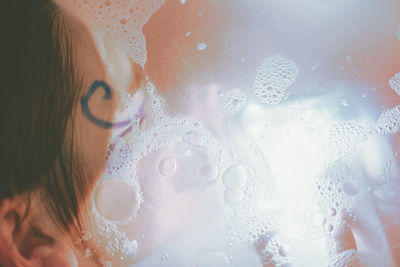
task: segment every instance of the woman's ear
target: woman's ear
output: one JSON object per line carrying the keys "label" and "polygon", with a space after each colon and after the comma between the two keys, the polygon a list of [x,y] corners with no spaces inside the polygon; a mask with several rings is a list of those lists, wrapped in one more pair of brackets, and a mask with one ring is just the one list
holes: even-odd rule
{"label": "woman's ear", "polygon": [[0,266],[36,266],[28,261],[20,252],[18,247],[18,243],[16,238],[22,234],[23,229],[21,225],[27,210],[28,204],[27,199],[20,197],[16,197],[12,198],[8,198],[4,199],[0,202]]}
{"label": "woman's ear", "polygon": [[35,201],[29,202],[27,198],[22,196],[2,200],[0,204],[0,266],[6,267],[13,266],[31,267],[36,266],[48,267],[52,266],[69,267],[78,265],[77,258],[75,253],[71,246],[68,245],[67,238],[58,235],[55,239],[56,231],[50,225],[49,218],[40,203]]}

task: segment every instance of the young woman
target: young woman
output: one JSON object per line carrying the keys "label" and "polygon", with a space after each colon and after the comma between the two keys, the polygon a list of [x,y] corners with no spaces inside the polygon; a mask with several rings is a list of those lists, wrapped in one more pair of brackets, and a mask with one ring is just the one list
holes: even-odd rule
{"label": "young woman", "polygon": [[[76,266],[82,259],[79,246],[84,246],[82,242],[76,243],[84,225],[86,204],[90,192],[96,180],[102,172],[108,146],[113,115],[116,104],[114,91],[108,83],[105,69],[90,32],[85,25],[51,0],[15,0],[4,2],[0,10],[1,43],[0,48],[2,69],[0,74],[2,83],[0,110],[2,124],[1,129],[0,147],[2,152],[0,167],[0,266]],[[90,266],[96,262],[83,261]]]}

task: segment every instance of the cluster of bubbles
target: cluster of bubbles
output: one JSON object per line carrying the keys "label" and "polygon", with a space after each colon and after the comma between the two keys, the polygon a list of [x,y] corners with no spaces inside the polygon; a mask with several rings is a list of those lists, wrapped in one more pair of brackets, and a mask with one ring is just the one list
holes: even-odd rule
{"label": "cluster of bubbles", "polygon": [[288,89],[294,82],[298,74],[299,70],[295,62],[280,55],[277,55],[264,59],[258,68],[253,84],[253,93],[257,98],[260,103],[273,104],[278,104],[287,98],[289,93]]}
{"label": "cluster of bubbles", "polygon": [[[384,182],[373,183],[366,180],[357,161],[353,157],[355,152],[375,134],[396,134],[400,126],[400,105],[383,112],[374,124],[353,120],[332,123],[328,131],[326,144],[318,158],[322,163],[315,177],[290,177],[288,188],[281,188],[273,173],[269,170],[265,154],[256,142],[247,142],[243,136],[238,137],[243,144],[216,136],[200,121],[173,117],[165,114],[162,100],[152,82],[148,81],[144,92],[151,122],[144,125],[137,122],[127,136],[114,139],[110,147],[105,170],[91,197],[92,213],[91,232],[85,232],[81,240],[91,240],[99,250],[105,250],[107,259],[102,259],[103,265],[128,265],[145,256],[141,250],[142,241],[147,236],[130,236],[127,229],[134,226],[146,216],[146,209],[152,209],[157,201],[163,202],[155,187],[163,185],[172,190],[174,196],[193,193],[197,189],[218,194],[212,205],[228,211],[220,231],[224,244],[220,250],[213,249],[195,258],[194,266],[230,266],[241,261],[235,252],[248,245],[255,250],[263,266],[321,266],[321,262],[328,266],[355,266],[361,264],[372,266],[377,263],[389,266],[391,257],[384,253],[378,253],[373,258],[352,248],[339,252],[336,236],[353,221],[357,219],[356,211],[371,194],[382,196],[388,192],[385,186],[393,182],[391,175],[391,162],[384,164],[381,177]],[[108,31],[115,36],[119,48],[125,49],[133,60],[143,66],[146,60],[145,40],[141,28],[149,18],[162,4],[163,0],[107,1],[84,1],[79,4],[81,9],[89,15],[96,28]],[[299,70],[295,62],[280,55],[264,58],[257,70],[253,83],[253,94],[261,104],[280,104],[289,96],[289,89],[296,80]],[[237,117],[246,106],[248,95],[236,88],[221,93],[221,104],[224,114]],[[396,74],[388,83],[398,94],[400,89],[400,74]],[[173,257],[163,252],[160,264],[167,264]],[[152,177],[142,177],[139,168],[144,165]],[[207,43],[197,43],[197,49],[206,53]],[[289,187],[297,189],[290,199],[285,199]],[[146,188],[146,183],[154,183],[154,187]],[[311,260],[310,251],[315,252]],[[271,128],[262,130],[265,134]],[[87,256],[92,254],[88,249]]]}
{"label": "cluster of bubbles", "polygon": [[381,114],[378,120],[376,125],[377,129],[378,132],[384,134],[395,134],[399,130],[400,124],[400,105],[388,110],[384,110]]}
{"label": "cluster of bubbles", "polygon": [[224,113],[228,114],[229,115],[233,115],[237,113],[245,107],[247,101],[247,97],[245,93],[239,89],[235,88],[222,93],[221,99],[222,97],[222,106]]}
{"label": "cluster of bubbles", "polygon": [[[236,246],[248,242],[253,243],[263,263],[278,266],[291,266],[288,264],[304,257],[304,251],[299,248],[313,242],[318,242],[323,238],[330,241],[332,248],[336,246],[335,234],[346,225],[341,214],[352,214],[363,199],[368,195],[383,190],[381,185],[369,185],[363,177],[359,166],[346,156],[353,153],[375,133],[396,133],[399,117],[399,106],[383,112],[375,125],[356,121],[345,121],[332,124],[328,136],[330,147],[325,148],[324,153],[331,153],[330,157],[334,160],[324,167],[318,178],[302,180],[298,187],[299,192],[306,192],[308,188],[312,188],[312,193],[306,203],[313,203],[312,208],[303,206],[297,210],[299,221],[295,223],[303,230],[296,236],[286,236],[279,232],[282,214],[278,211],[271,210],[267,213],[261,213],[254,204],[257,200],[257,189],[262,187],[264,197],[269,200],[274,199],[271,183],[263,187],[257,181],[261,179],[271,180],[270,176],[257,173],[257,167],[248,151],[239,149],[229,142],[217,140],[201,122],[192,120],[169,117],[163,113],[162,101],[152,84],[148,82],[147,93],[154,115],[154,121],[150,128],[142,129],[138,124],[128,140],[120,139],[110,151],[104,175],[96,187],[96,191],[92,198],[95,229],[93,236],[99,247],[105,248],[108,256],[114,263],[117,259],[135,260],[138,253],[139,241],[130,239],[119,226],[135,222],[144,201],[143,194],[136,168],[144,158],[152,153],[161,149],[169,149],[169,153],[164,154],[156,161],[158,175],[168,181],[176,193],[180,193],[191,188],[208,188],[219,185],[222,192],[222,199],[229,211],[226,227],[229,241],[225,252],[217,251],[209,252],[198,259],[196,265],[201,266],[229,266],[234,259],[229,259],[227,255],[231,255]],[[123,210],[123,216],[115,216],[102,208],[97,197],[106,186],[111,193],[113,184],[122,182],[129,195],[114,195],[103,191],[113,209]],[[374,262],[370,258],[355,251],[347,250],[329,258],[330,266],[348,265],[357,262]],[[235,99],[242,99],[241,106],[246,102],[244,92],[231,90],[224,109],[233,111],[226,107],[235,103],[234,108],[239,108]],[[390,164],[385,167],[382,175],[386,177],[390,169]],[[302,203],[301,194],[298,203]],[[233,116],[238,111],[229,113]],[[389,261],[384,254],[383,259]]]}
{"label": "cluster of bubbles", "polygon": [[[238,259],[228,257],[241,243],[252,243],[264,265],[289,266],[293,261],[301,265],[306,254],[305,249],[308,244],[322,240],[328,240],[326,247],[337,249],[335,234],[348,224],[343,218],[343,214],[347,214],[352,221],[352,214],[368,195],[383,190],[383,195],[387,191],[380,185],[373,185],[366,182],[357,163],[347,157],[376,133],[394,133],[398,132],[399,106],[383,112],[375,125],[356,121],[345,121],[332,124],[328,136],[330,147],[323,149],[333,160],[323,168],[318,177],[303,180],[298,184],[293,180],[293,185],[298,187],[299,194],[296,199],[295,203],[307,203],[311,206],[299,206],[293,213],[298,221],[293,224],[302,230],[291,236],[279,230],[284,223],[281,211],[272,209],[265,213],[259,211],[255,204],[259,199],[260,187],[264,199],[271,201],[279,197],[273,194],[273,184],[261,185],[258,180],[265,182],[273,180],[271,175],[265,175],[266,169],[257,165],[250,152],[245,149],[240,149],[228,141],[217,140],[209,130],[199,121],[170,117],[163,112],[162,101],[150,81],[146,89],[151,109],[154,113],[154,121],[151,126],[145,129],[138,125],[127,140],[121,138],[110,151],[105,172],[92,197],[92,206],[95,228],[93,235],[97,245],[105,249],[112,262],[127,260],[136,261],[141,242],[128,237],[121,226],[134,223],[140,214],[145,199],[137,172],[138,165],[149,155],[155,152],[165,150],[170,152],[160,154],[155,166],[159,177],[168,182],[177,194],[184,192],[193,188],[221,188],[222,200],[229,212],[226,229],[229,240],[225,251],[211,251],[196,259],[196,266],[229,266]],[[357,262],[369,263],[379,261],[390,262],[386,254],[373,259],[352,249],[328,257],[329,266],[351,266]],[[232,90],[226,93],[224,111],[229,110],[228,114],[234,115],[245,102],[244,92]],[[111,212],[104,209],[97,197],[102,194],[107,195],[108,203],[114,208]],[[114,183],[120,183],[129,194],[112,195]],[[383,171],[383,176],[390,176],[390,163]],[[312,188],[312,194],[307,196],[301,193],[307,192],[307,188]],[[118,209],[123,211],[123,216],[112,214]],[[163,262],[168,262],[170,257],[163,257]],[[321,260],[317,255],[314,260]],[[242,100],[238,106],[237,99]]]}
{"label": "cluster of bubbles", "polygon": [[95,0],[74,0],[75,3],[78,9],[91,25],[91,27],[95,32],[110,33],[117,44],[116,48],[124,51],[136,62],[142,66],[145,64],[147,55],[146,48],[146,40],[143,34],[142,29],[143,25],[148,21],[151,16],[164,2],[164,0],[133,0],[125,1],[103,0],[99,1]]}
{"label": "cluster of bubbles", "polygon": [[[132,261],[136,259],[139,241],[130,239],[122,229],[124,225],[133,224],[140,214],[142,203],[145,201],[137,172],[137,168],[146,157],[157,151],[171,151],[157,160],[157,172],[160,177],[169,182],[176,193],[181,193],[188,189],[196,187],[206,188],[216,184],[222,184],[224,189],[223,200],[237,220],[249,224],[246,213],[240,212],[244,209],[237,207],[238,203],[251,203],[251,194],[246,193],[249,189],[249,180],[255,179],[249,172],[245,157],[233,146],[228,142],[218,142],[207,129],[199,121],[169,117],[163,113],[161,101],[152,83],[148,82],[147,89],[147,94],[154,116],[154,121],[150,128],[143,129],[140,125],[136,125],[129,138],[120,138],[110,149],[104,174],[95,187],[95,192],[92,196],[93,230],[93,239],[98,248],[105,248],[106,256],[114,262],[123,260]],[[210,261],[226,261],[217,255],[212,254],[201,260],[201,264],[205,264]],[[198,161],[198,167],[184,166]]]}
{"label": "cluster of bubbles", "polygon": [[394,91],[399,95],[400,95],[400,72],[396,73],[389,81],[389,84]]}

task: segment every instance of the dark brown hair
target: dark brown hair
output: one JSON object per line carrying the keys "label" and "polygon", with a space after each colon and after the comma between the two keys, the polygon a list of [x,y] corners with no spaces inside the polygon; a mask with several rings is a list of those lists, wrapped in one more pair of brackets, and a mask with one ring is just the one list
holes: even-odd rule
{"label": "dark brown hair", "polygon": [[56,224],[68,232],[72,229],[80,231],[80,204],[88,195],[89,183],[82,173],[83,166],[75,147],[72,133],[74,112],[82,92],[81,78],[76,73],[74,53],[76,48],[72,41],[76,39],[76,27],[65,12],[49,0],[13,0],[2,3],[0,10],[1,39],[0,49],[2,69],[0,74],[2,84],[0,109],[1,119],[1,133],[0,200],[6,198],[29,192],[39,192],[42,200]]}

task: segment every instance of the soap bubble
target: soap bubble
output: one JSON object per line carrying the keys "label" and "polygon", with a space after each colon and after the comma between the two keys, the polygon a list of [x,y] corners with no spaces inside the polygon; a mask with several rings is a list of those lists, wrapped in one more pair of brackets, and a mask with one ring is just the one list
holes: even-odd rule
{"label": "soap bubble", "polygon": [[217,180],[218,172],[218,167],[215,165],[207,163],[200,165],[197,170],[197,174],[200,178],[203,181],[210,182],[215,180],[216,178]]}
{"label": "soap bubble", "polygon": [[[130,183],[123,179],[112,179],[103,182],[97,187],[95,195],[95,201],[96,207],[99,213],[107,219],[114,221],[122,221],[126,220],[135,216],[139,209],[141,204],[141,197],[140,192],[136,185],[132,183]],[[116,191],[119,194],[115,194]]]}
{"label": "soap bubble", "polygon": [[218,251],[211,251],[213,252],[209,252],[203,256],[202,257],[196,266],[199,267],[226,267],[231,266],[230,262],[227,256],[227,255],[222,252]]}
{"label": "soap bubble", "polygon": [[158,166],[158,169],[161,175],[166,176],[171,176],[175,171],[177,167],[177,164],[175,159],[171,157],[168,157],[161,159]]}
{"label": "soap bubble", "polygon": [[229,204],[234,204],[241,201],[244,197],[244,194],[242,190],[238,189],[226,189],[224,192],[224,198],[226,203]]}
{"label": "soap bubble", "polygon": [[238,189],[244,187],[247,181],[247,172],[245,168],[243,166],[239,165],[235,165],[226,170],[222,176],[222,182],[225,188],[230,189]]}

